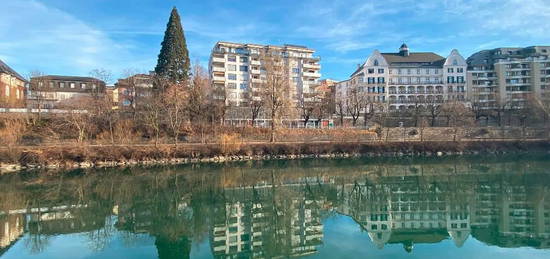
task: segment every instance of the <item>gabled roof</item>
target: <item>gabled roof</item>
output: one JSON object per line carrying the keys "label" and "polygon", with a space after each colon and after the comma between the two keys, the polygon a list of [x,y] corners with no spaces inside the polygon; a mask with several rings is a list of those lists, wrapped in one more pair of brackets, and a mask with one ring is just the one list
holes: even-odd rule
{"label": "gabled roof", "polygon": [[26,79],[22,76],[19,74],[5,63],[1,60],[0,61],[0,73],[4,73],[9,74],[21,80],[26,82]]}

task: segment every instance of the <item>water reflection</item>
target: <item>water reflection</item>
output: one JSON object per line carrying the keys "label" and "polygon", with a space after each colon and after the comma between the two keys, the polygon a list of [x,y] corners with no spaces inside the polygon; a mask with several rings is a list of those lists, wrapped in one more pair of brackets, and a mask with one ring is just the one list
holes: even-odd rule
{"label": "water reflection", "polygon": [[550,245],[550,208],[548,159],[544,157],[530,157],[508,162],[507,158],[497,159],[404,160],[394,161],[334,160],[330,161],[254,162],[224,166],[217,165],[116,171],[74,172],[50,175],[32,173],[0,176],[0,257],[21,241],[28,255],[39,257],[51,244],[52,238],[80,234],[91,253],[104,251],[115,238],[129,246],[144,235],[151,239],[159,258],[189,258],[194,245],[208,242],[212,256],[216,258],[264,258],[304,256],[314,254],[324,257],[319,248],[323,246],[326,220],[338,214],[350,216],[378,249],[399,243],[406,252],[413,252],[416,244],[436,244],[450,239],[459,248],[471,237],[488,245],[503,247],[531,247],[546,250]]}

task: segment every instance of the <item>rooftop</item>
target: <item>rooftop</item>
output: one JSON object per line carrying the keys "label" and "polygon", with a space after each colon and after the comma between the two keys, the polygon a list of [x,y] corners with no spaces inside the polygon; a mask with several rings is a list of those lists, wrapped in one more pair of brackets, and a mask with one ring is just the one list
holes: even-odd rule
{"label": "rooftop", "polygon": [[45,79],[50,80],[69,81],[98,81],[102,82],[104,81],[91,77],[71,76],[50,75],[49,75],[44,75],[46,76],[40,76],[31,78],[31,80],[34,79]]}
{"label": "rooftop", "polygon": [[1,60],[0,61],[0,73],[5,73],[13,76],[23,81],[26,81],[26,79],[22,76],[19,74],[5,63]]}

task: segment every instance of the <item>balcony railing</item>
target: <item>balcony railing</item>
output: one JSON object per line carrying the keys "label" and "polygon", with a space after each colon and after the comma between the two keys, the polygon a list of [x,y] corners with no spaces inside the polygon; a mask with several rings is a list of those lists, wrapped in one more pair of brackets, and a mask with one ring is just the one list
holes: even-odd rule
{"label": "balcony railing", "polygon": [[213,76],[213,81],[225,81],[225,77],[217,76]]}
{"label": "balcony railing", "polygon": [[216,57],[212,57],[212,62],[225,62],[225,58]]}
{"label": "balcony railing", "polygon": [[316,72],[313,73],[309,72],[304,72],[303,75],[305,77],[309,77],[320,78],[321,76],[321,74]]}

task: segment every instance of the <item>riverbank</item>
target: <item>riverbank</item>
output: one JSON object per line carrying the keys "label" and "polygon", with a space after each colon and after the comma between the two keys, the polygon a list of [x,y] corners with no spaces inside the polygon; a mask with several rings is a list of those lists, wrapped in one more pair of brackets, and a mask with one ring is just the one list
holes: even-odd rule
{"label": "riverbank", "polygon": [[476,154],[493,154],[539,152],[545,153],[550,152],[550,141],[542,140],[503,140],[493,141],[463,141],[459,142],[447,141],[399,142],[376,142],[360,143],[344,142],[258,143],[242,143],[208,144],[199,145],[195,144],[165,145],[91,146],[65,146],[12,148],[11,150],[0,150],[0,173],[13,172],[25,170],[48,169],[52,170],[61,169],[115,167],[186,164],[191,163],[221,163],[231,161],[318,158],[367,157],[437,156]]}

